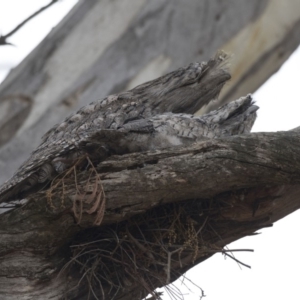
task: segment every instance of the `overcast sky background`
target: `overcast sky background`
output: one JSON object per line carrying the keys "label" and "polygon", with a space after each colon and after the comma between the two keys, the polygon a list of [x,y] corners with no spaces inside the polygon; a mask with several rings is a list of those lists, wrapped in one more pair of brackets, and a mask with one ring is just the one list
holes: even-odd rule
{"label": "overcast sky background", "polygon": [[[270,299],[275,300],[290,299],[300,299],[300,243],[299,239],[300,217],[300,212],[298,211],[274,224],[273,228],[265,229],[258,231],[262,234],[252,237],[244,238],[229,245],[229,249],[254,249],[255,253],[234,253],[237,258],[247,264],[251,265],[252,269],[242,268],[235,262],[218,254],[197,266],[185,275],[204,290],[207,300],[249,300]],[[266,82],[253,96],[260,108],[257,120],[252,131],[276,131],[287,130],[300,126],[300,120],[299,116],[300,102],[299,90],[300,84],[300,48],[298,48],[281,69]],[[65,0],[59,2],[30,22],[8,40],[16,46],[0,46],[0,81],[2,81],[10,69],[14,67],[25,57],[64,16],[78,0]],[[50,0],[32,0],[28,1],[16,0],[0,0],[0,34],[4,35],[32,13],[42,6],[48,4]],[[200,291],[187,280],[184,281],[193,292],[183,288],[179,281],[177,285],[185,295],[186,300],[199,300]],[[170,299],[164,295],[163,300]]]}

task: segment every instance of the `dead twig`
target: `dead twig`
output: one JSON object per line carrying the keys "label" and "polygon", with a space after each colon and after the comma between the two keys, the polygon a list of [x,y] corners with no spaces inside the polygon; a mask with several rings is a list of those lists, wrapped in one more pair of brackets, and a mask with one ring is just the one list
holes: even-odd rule
{"label": "dead twig", "polygon": [[223,252],[225,256],[227,256],[234,260],[235,261],[239,264],[251,269],[251,266],[248,265],[235,258],[235,257],[231,255],[226,252]]}
{"label": "dead twig", "polygon": [[0,46],[7,45],[14,45],[8,42],[7,43],[7,38],[8,38],[18,31],[21,28],[28,22],[35,17],[48,8],[57,2],[59,1],[57,0],[52,0],[50,3],[45,6],[44,6],[38,10],[28,17],[18,25],[11,31],[8,34],[0,36]]}

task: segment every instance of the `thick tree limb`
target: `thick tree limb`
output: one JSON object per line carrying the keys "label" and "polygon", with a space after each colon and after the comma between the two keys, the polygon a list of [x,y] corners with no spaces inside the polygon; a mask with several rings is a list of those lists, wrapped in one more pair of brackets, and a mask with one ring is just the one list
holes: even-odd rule
{"label": "thick tree limb", "polygon": [[[49,203],[49,194],[42,192],[32,195],[26,205],[4,214],[0,220],[1,236],[0,242],[1,260],[0,294],[5,296],[5,291],[14,287],[9,299],[20,299],[20,294],[33,299],[38,299],[43,295],[51,295],[58,300],[67,288],[76,286],[83,274],[67,268],[60,277],[56,277],[60,269],[70,258],[66,247],[72,241],[76,244],[86,244],[95,242],[95,234],[100,239],[111,239],[110,232],[117,234],[123,245],[130,242],[134,244],[136,255],[145,247],[143,261],[149,261],[148,270],[154,267],[151,257],[152,249],[146,240],[140,239],[134,224],[142,225],[141,219],[145,218],[147,227],[152,229],[152,224],[149,220],[151,214],[158,215],[162,212],[164,216],[162,226],[174,212],[181,211],[179,220],[184,220],[198,232],[197,254],[192,250],[194,246],[181,251],[181,258],[172,253],[171,273],[157,265],[154,277],[141,276],[140,262],[137,257],[137,273],[125,279],[120,272],[120,289],[115,299],[141,299],[147,286],[151,289],[166,283],[168,275],[172,281],[195,264],[222,250],[225,245],[237,239],[250,234],[263,227],[270,226],[274,222],[299,208],[300,177],[298,159],[300,146],[298,132],[280,132],[276,133],[262,133],[205,141],[186,148],[151,152],[112,157],[97,166],[106,199],[106,212],[101,227],[92,228],[96,214],[83,213],[80,224],[76,224],[72,213],[73,201],[76,197],[74,185],[79,189],[88,189],[93,186],[94,179],[87,171],[65,178],[63,191],[61,185],[57,187]],[[70,299],[85,299],[87,291],[86,281],[93,280],[87,276],[69,295]],[[172,247],[168,243],[160,246],[168,253],[180,248],[180,244],[178,240]],[[100,277],[104,294],[112,287]],[[18,278],[7,278],[13,274],[23,274],[22,281]],[[143,285],[136,282],[137,274],[145,281]],[[124,235],[124,227],[130,232],[128,241]],[[93,291],[101,295],[99,284]],[[156,258],[159,263],[163,263],[162,257]],[[116,286],[111,289],[116,293]],[[78,235],[84,228],[84,233]]]}
{"label": "thick tree limb", "polygon": [[[33,191],[25,203],[0,216],[0,294],[3,299],[85,299],[89,297],[97,299],[140,299],[148,293],[156,288],[174,280],[191,267],[223,249],[229,243],[267,226],[299,208],[299,132],[252,134],[252,135],[203,141],[188,147],[111,157],[94,166],[89,162],[87,168],[70,168],[42,191]],[[0,174],[4,181],[40,142],[40,136],[55,123],[60,122],[70,111],[102,96],[127,88],[194,60],[202,60],[221,47],[233,52],[241,51],[237,64],[233,66],[234,77],[223,97],[226,101],[257,87],[280,66],[299,42],[299,1],[293,0],[289,6],[282,25],[271,13],[283,1],[229,1],[221,7],[219,1],[131,1],[80,1],[65,19],[7,78],[0,87],[2,103],[14,94],[20,94],[30,100],[25,106],[22,102],[17,112],[22,117],[12,131],[11,119],[5,119],[2,127],[5,131],[0,157],[6,171]],[[272,33],[276,38],[267,38],[271,43],[261,42]],[[262,26],[273,19],[273,26]],[[232,23],[232,11],[236,19]],[[278,28],[284,28],[278,35]]]}

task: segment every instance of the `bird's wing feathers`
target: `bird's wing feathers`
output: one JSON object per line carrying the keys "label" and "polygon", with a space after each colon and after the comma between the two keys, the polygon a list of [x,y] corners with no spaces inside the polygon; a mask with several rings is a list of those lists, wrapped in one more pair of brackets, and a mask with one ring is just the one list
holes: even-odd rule
{"label": "bird's wing feathers", "polygon": [[[256,109],[250,96],[244,97],[202,117],[196,117],[184,113],[194,113],[197,109],[211,100],[218,94],[224,82],[230,78],[229,74],[220,68],[223,59],[221,56],[206,63],[195,63],[137,87],[129,91],[116,95],[112,95],[84,107],[64,120],[61,124],[56,125],[44,135],[42,144],[34,151],[30,157],[17,171],[12,178],[3,185],[0,190],[0,203],[18,198],[25,191],[29,190],[36,185],[51,180],[54,171],[58,172],[57,159],[72,157],[73,154],[85,152],[87,145],[98,145],[119,154],[130,152],[187,144],[205,137],[218,137],[224,135],[239,134],[245,132],[249,132],[254,122]],[[210,77],[213,83],[212,88],[213,92],[205,90],[202,85]],[[221,72],[225,73],[224,77],[213,75]],[[176,115],[171,112],[182,112]]]}

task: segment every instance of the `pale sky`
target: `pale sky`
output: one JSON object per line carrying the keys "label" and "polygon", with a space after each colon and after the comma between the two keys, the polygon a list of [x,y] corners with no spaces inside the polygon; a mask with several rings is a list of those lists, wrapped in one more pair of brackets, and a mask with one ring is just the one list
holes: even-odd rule
{"label": "pale sky", "polygon": [[[252,269],[240,268],[236,262],[217,254],[186,273],[186,277],[205,290],[206,300],[254,300],[266,299],[279,300],[286,299],[293,300],[300,299],[299,279],[300,271],[300,242],[298,238],[300,223],[300,212],[298,211],[277,222],[271,228],[260,230],[260,235],[244,238],[229,245],[230,250],[243,248],[254,249],[255,253],[235,253],[236,258],[253,267]],[[257,120],[252,131],[276,131],[287,130],[300,126],[299,112],[300,108],[299,83],[300,75],[300,47],[290,58],[275,75],[270,78],[253,96],[260,108]],[[29,23],[9,40],[15,47],[0,47],[0,82],[4,78],[9,70],[14,67],[28,54],[59,21],[77,1],[73,0],[65,0],[59,2]],[[5,34],[30,14],[40,7],[49,3],[49,0],[32,0],[28,1],[14,0],[0,0],[0,33]],[[185,295],[186,300],[199,300],[200,291],[186,280],[185,282],[192,291],[183,288],[181,284],[177,285]],[[170,299],[165,293],[164,300]]]}

